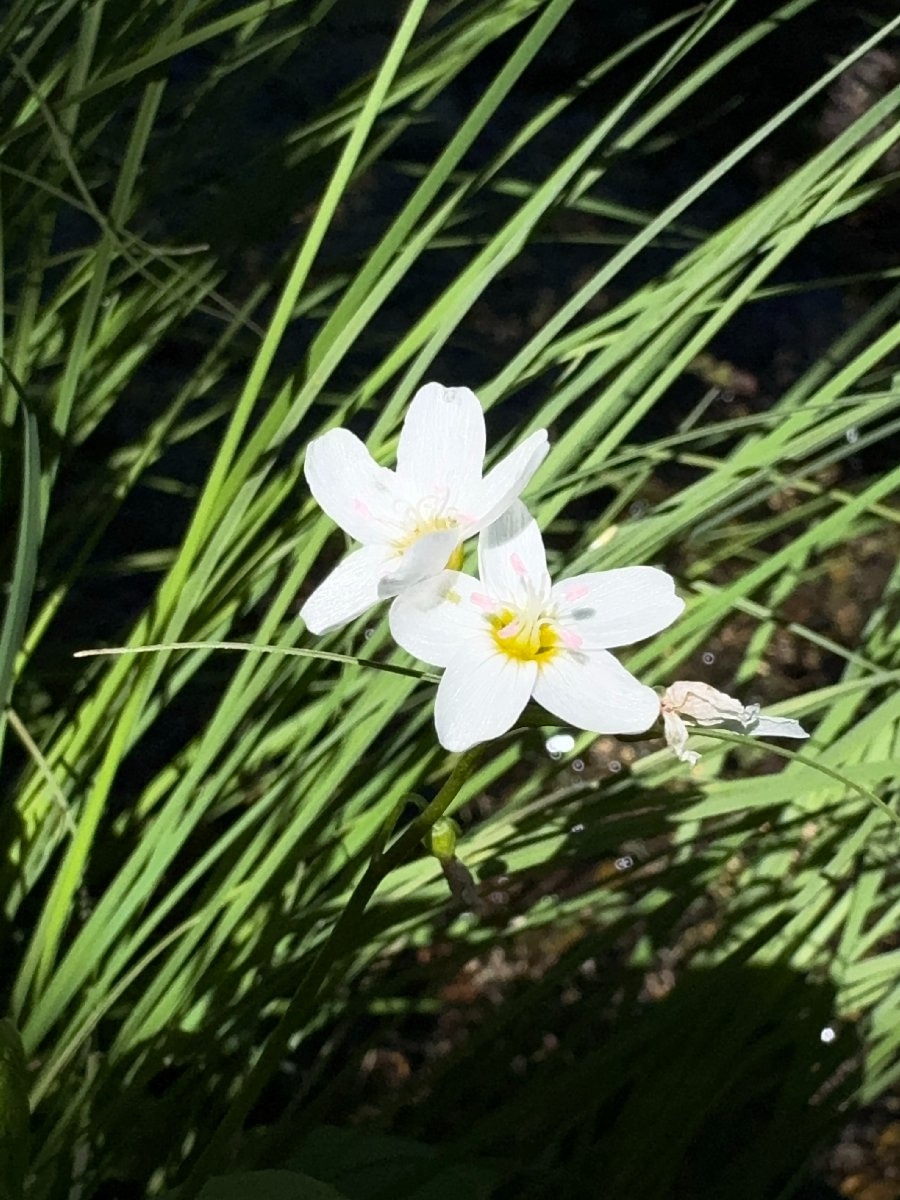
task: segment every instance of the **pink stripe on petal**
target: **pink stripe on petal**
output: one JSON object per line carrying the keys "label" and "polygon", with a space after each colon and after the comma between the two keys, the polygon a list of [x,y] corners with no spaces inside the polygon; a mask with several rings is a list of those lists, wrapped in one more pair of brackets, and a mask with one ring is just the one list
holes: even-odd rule
{"label": "pink stripe on petal", "polygon": [[472,593],[470,598],[472,602],[476,607],[489,612],[494,610],[495,606],[495,602],[487,595],[480,593]]}
{"label": "pink stripe on petal", "polygon": [[527,575],[527,568],[518,553],[513,553],[510,558],[510,562],[513,570],[518,576],[523,577]]}

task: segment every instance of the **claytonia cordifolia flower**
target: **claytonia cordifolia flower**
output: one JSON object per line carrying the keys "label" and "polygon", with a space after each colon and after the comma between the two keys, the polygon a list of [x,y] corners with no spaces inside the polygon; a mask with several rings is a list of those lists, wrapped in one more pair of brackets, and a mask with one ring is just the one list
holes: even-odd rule
{"label": "claytonia cordifolia flower", "polygon": [[396,471],[377,465],[362,442],[346,429],[333,429],[309,443],[304,471],[314,497],[329,516],[362,545],[343,560],[305,602],[301,612],[308,628],[316,635],[335,629],[366,612],[372,605],[440,572],[444,567],[462,565],[461,544],[500,516],[520,494],[548,452],[547,431],[536,431],[482,477],[485,448],[485,421],[480,403],[472,390],[429,383],[418,391],[410,404],[399,438]]}
{"label": "claytonia cordifolia flower", "polygon": [[670,576],[656,568],[640,566],[579,575],[551,586],[541,534],[523,504],[518,501],[478,539],[479,578],[449,569],[396,599],[389,620],[394,639],[410,653],[445,670],[438,687],[434,719],[439,740],[446,749],[459,752],[510,730],[531,697],[564,723],[595,732],[634,733],[646,730],[659,716],[659,698],[652,689],[638,682],[608,651],[653,635],[670,624],[684,609]]}
{"label": "claytonia cordifolia flower", "polygon": [[690,725],[703,728],[720,728],[752,736],[771,737],[805,738],[809,736],[796,720],[762,715],[758,704],[746,706],[736,699],[704,683],[695,681],[677,681],[666,690],[660,701],[666,742],[680,760],[695,765],[700,757],[699,753],[686,749]]}

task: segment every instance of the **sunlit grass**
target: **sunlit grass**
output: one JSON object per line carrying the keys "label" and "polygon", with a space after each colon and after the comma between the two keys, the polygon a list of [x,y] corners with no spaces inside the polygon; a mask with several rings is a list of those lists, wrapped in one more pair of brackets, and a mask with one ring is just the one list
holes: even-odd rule
{"label": "sunlit grass", "polygon": [[[0,635],[0,687],[4,702],[3,994],[25,1044],[34,1112],[29,1198],[92,1195],[105,1179],[134,1178],[153,1193],[234,1166],[279,1166],[301,1130],[345,1119],[341,1091],[360,1063],[340,1040],[360,1012],[411,1012],[440,969],[411,968],[406,951],[443,937],[454,963],[498,945],[513,956],[531,935],[560,939],[551,969],[472,1032],[484,1053],[435,1063],[416,1137],[451,1119],[459,1157],[501,1156],[506,1128],[532,1138],[546,1087],[573,1109],[544,1132],[546,1165],[561,1193],[596,1161],[588,1081],[577,1064],[535,1072],[491,1103],[507,1025],[531,1028],[550,989],[588,957],[607,954],[606,1015],[635,983],[678,938],[683,914],[714,900],[714,934],[684,957],[684,973],[746,970],[813,981],[834,1000],[823,1018],[853,1022],[862,1066],[847,1095],[868,1101],[898,1078],[900,976],[893,936],[900,904],[895,819],[899,715],[896,565],[857,588],[865,626],[855,640],[794,614],[791,599],[821,581],[842,554],[857,571],[861,538],[897,563],[900,474],[896,461],[900,289],[887,269],[878,300],[763,411],[732,416],[718,403],[675,414],[671,391],[745,307],[790,288],[778,272],[810,235],[876,203],[893,182],[876,169],[900,135],[896,87],[722,227],[702,228],[696,204],[865,53],[897,32],[894,18],[658,211],[621,205],[603,192],[619,160],[669,132],[668,120],[752,45],[784,35],[813,0],[797,0],[722,44],[717,32],[732,3],[683,12],[610,56],[604,46],[579,86],[525,119],[504,107],[572,0],[438,6],[415,0],[398,14],[375,68],[272,139],[279,167],[307,172],[314,200],[299,212],[288,202],[264,268],[158,226],[154,194],[177,120],[190,131],[190,104],[169,77],[186,51],[204,48],[194,99],[271,70],[300,72],[336,2],[136,5],[125,15],[109,6],[17,0],[2,27],[0,411],[8,593]],[[627,659],[645,681],[663,685],[697,668],[709,647],[729,646],[730,679],[709,663],[709,682],[750,693],[760,679],[774,711],[804,719],[814,738],[786,763],[710,741],[694,774],[651,741],[617,773],[581,739],[582,777],[547,757],[533,729],[492,745],[454,807],[489,793],[491,803],[467,812],[459,854],[476,875],[508,878],[518,901],[486,922],[454,917],[438,864],[408,847],[354,927],[345,926],[312,1002],[302,989],[404,796],[436,793],[452,767],[433,741],[430,679],[390,644],[382,616],[325,639],[311,639],[296,613],[342,548],[302,483],[304,444],[324,427],[350,423],[390,462],[406,402],[434,375],[480,302],[501,305],[508,271],[560,211],[620,221],[556,311],[513,345],[503,365],[462,380],[484,400],[498,455],[516,413],[516,436],[548,426],[552,452],[527,495],[558,560],[572,571],[658,561],[675,575],[688,606],[683,619]],[[484,48],[494,45],[496,71],[439,155],[413,162],[402,139]],[[536,178],[521,164],[587,88],[611,75],[618,98]],[[356,204],[380,169],[406,181],[401,198],[371,245],[338,254]],[[788,696],[771,672],[784,637],[827,658],[828,679]],[[636,1016],[608,1027],[591,1066],[604,1079],[640,1051]],[[184,500],[124,552],[122,527],[165,485]],[[221,1139],[226,1111],[243,1116],[257,1092],[270,1096],[265,1135]],[[279,1112],[278,1068],[293,1055],[312,1078]],[[582,872],[572,894],[536,903],[531,881]],[[287,1010],[296,1028],[272,1062],[260,1049]],[[665,238],[668,267],[630,273]],[[111,657],[70,658],[102,641],[128,650]],[[455,1093],[472,1095],[467,1130],[455,1125]],[[634,871],[600,872],[627,844]],[[168,1133],[132,1140],[138,1126]]]}

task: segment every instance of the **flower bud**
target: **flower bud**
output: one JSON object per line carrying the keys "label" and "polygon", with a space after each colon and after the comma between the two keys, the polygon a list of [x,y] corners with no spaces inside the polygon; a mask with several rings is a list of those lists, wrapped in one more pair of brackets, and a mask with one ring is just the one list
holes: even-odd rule
{"label": "flower bud", "polygon": [[442,865],[453,860],[460,829],[456,821],[447,817],[440,817],[422,839],[426,850],[440,861]]}
{"label": "flower bud", "polygon": [[701,755],[686,746],[690,726],[701,728],[718,728],[751,736],[768,737],[807,738],[808,734],[796,720],[769,716],[761,713],[759,704],[745,705],[740,701],[700,681],[678,681],[670,686],[662,695],[660,703],[666,741],[679,759],[695,766]]}

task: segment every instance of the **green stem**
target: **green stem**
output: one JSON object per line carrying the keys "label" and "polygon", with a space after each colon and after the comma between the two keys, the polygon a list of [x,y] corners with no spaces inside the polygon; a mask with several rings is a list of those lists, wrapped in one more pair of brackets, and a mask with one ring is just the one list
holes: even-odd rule
{"label": "green stem", "polygon": [[354,945],[358,925],[372,897],[386,876],[396,867],[403,864],[420,846],[422,838],[445,812],[474,771],[486,747],[483,743],[462,754],[440,791],[386,851],[379,853],[380,840],[368,865],[326,941],[314,959],[277,1025],[261,1048],[241,1088],[183,1186],[182,1195],[193,1196],[213,1171],[226,1165],[246,1116],[286,1052],[292,1036],[309,1018],[336,962]]}

